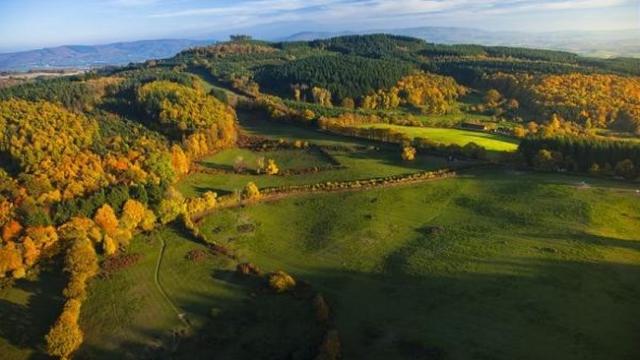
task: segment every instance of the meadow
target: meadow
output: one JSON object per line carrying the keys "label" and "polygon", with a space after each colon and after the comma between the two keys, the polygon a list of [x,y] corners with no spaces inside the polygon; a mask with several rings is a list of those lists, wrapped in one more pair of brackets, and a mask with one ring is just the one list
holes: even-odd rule
{"label": "meadow", "polygon": [[272,151],[252,151],[248,149],[228,149],[222,151],[199,162],[202,165],[209,168],[233,171],[235,166],[242,166],[242,168],[255,172],[258,168],[258,162],[261,160],[266,163],[267,158],[275,161],[280,170],[296,170],[314,167],[320,167],[332,165],[320,152],[314,149],[283,149]]}
{"label": "meadow", "polygon": [[[250,261],[266,272],[282,269],[322,292],[332,308],[346,358],[393,359],[413,358],[458,359],[538,359],[544,357],[568,359],[632,358],[636,351],[637,317],[640,313],[640,241],[639,200],[632,189],[620,183],[606,181],[590,182],[586,188],[577,177],[498,171],[472,171],[457,178],[413,186],[353,193],[305,196],[215,212],[198,226],[207,237],[234,250],[240,261]],[[295,319],[310,314],[289,295],[275,296],[256,301],[253,288],[234,278],[230,262],[218,256],[197,263],[185,259],[189,250],[206,249],[176,229],[164,228],[150,235],[136,238],[129,252],[142,254],[142,259],[132,267],[92,283],[81,322],[87,339],[80,353],[92,358],[107,358],[126,347],[132,356],[176,337],[175,332],[208,329],[206,333],[245,334],[250,339],[261,339],[250,349],[264,351],[273,347],[302,352],[314,345],[313,329],[297,329]],[[215,351],[221,359],[253,358],[236,345],[240,336],[233,341],[210,344],[205,351]],[[179,321],[175,310],[155,287],[153,275],[163,241],[167,245],[158,271],[171,303],[190,321],[189,328]],[[307,334],[296,343],[277,338],[282,332]],[[229,321],[212,328],[222,313]],[[241,318],[261,319],[249,323]],[[237,322],[242,329],[231,331]]]}
{"label": "meadow", "polygon": [[[640,238],[640,199],[628,183],[559,175],[496,169],[464,171],[455,178],[408,186],[351,193],[305,195],[214,212],[199,223],[199,229],[208,239],[231,249],[241,262],[251,262],[266,272],[284,270],[322,292],[331,307],[345,358],[392,359],[537,359],[545,357],[568,359],[632,358],[636,351],[637,318],[640,313]],[[208,253],[208,248],[174,224],[135,238],[124,256],[137,256],[135,263],[92,280],[80,321],[86,337],[77,358],[140,358],[168,352],[175,358],[186,358],[196,350],[221,359],[251,359],[259,352],[275,359],[294,354],[301,360],[312,356],[322,337],[312,324],[313,310],[294,296],[263,293],[260,280],[246,280],[234,275],[235,261]],[[271,137],[354,147],[330,152],[346,168],[296,176],[275,176],[194,173],[177,184],[188,197],[207,191],[235,191],[251,180],[261,187],[391,175],[449,166],[439,157],[419,157],[416,162],[403,162],[393,148],[370,148],[357,139],[343,138],[296,127],[261,123],[258,131]],[[16,286],[0,294],[6,318],[17,318],[26,312],[49,311],[41,305],[54,298],[61,307],[60,282],[51,281],[44,272],[36,281],[18,281]],[[12,359],[27,359],[42,354],[42,344],[23,343],[7,329],[3,329],[2,351]],[[284,167],[299,168],[321,159],[303,150],[274,150],[269,156],[280,159]],[[232,148],[201,160],[205,165],[229,167],[239,155],[248,161],[265,153]],[[25,339],[41,339],[54,317],[39,316],[37,321],[24,320]],[[193,251],[206,254],[202,259],[189,259]]]}
{"label": "meadow", "polygon": [[[195,196],[208,191],[213,191],[219,194],[226,194],[241,190],[249,182],[253,182],[260,188],[289,185],[314,184],[329,181],[355,180],[406,174],[426,170],[435,170],[449,166],[445,158],[431,156],[419,156],[414,162],[406,162],[401,159],[398,151],[370,150],[360,150],[358,151],[328,151],[344,168],[325,170],[299,175],[277,176],[229,173],[215,174],[196,172],[188,175],[177,184],[177,188],[187,196]],[[311,167],[313,163],[301,163],[299,159],[286,161],[285,164],[297,163],[301,166]],[[204,164],[215,162],[216,155],[212,158],[203,159]],[[265,156],[262,152],[252,154],[248,157],[254,157]],[[282,150],[277,150],[275,158],[282,156]],[[235,154],[239,150],[231,150],[230,154]],[[456,165],[462,165],[466,163],[458,161]],[[301,149],[297,152],[305,153]],[[226,157],[227,153],[220,155]],[[244,149],[241,153],[245,153]]]}
{"label": "meadow", "polygon": [[481,132],[447,128],[412,127],[386,124],[368,124],[360,126],[367,127],[389,128],[404,133],[411,138],[421,137],[426,138],[438,143],[453,144],[463,146],[470,142],[474,142],[490,151],[516,151],[519,143],[516,139],[505,136]]}
{"label": "meadow", "polygon": [[[621,59],[594,62],[568,53],[499,47],[433,45],[417,39],[384,35],[352,36],[309,42],[269,43],[238,35],[229,42],[185,50],[174,57],[56,79],[27,82],[0,90],[0,359],[60,359],[429,359],[434,360],[637,359],[640,309],[640,150],[635,144],[639,127],[634,99],[634,62]],[[481,122],[513,136],[455,129],[463,121]],[[388,129],[353,129],[356,124]],[[589,136],[593,133],[612,137],[606,141]],[[236,195],[217,199],[209,193]],[[628,142],[609,141],[623,136]]]}
{"label": "meadow", "polygon": [[[239,191],[249,182],[254,182],[261,188],[286,185],[312,184],[329,181],[354,180],[405,174],[428,170],[466,165],[465,160],[450,164],[442,157],[423,155],[418,156],[415,161],[402,161],[399,147],[320,132],[312,129],[286,124],[280,124],[265,120],[254,113],[241,113],[239,117],[244,132],[274,140],[282,140],[292,142],[297,140],[314,145],[329,147],[326,152],[340,163],[340,168],[319,171],[300,175],[272,176],[230,172],[217,174],[213,173],[195,172],[188,175],[177,184],[178,189],[187,196],[196,196],[207,191],[212,191],[223,194]],[[257,152],[246,149],[228,149],[203,159],[198,163],[204,167],[223,169],[231,171],[236,160],[241,156],[248,169],[254,169],[258,158],[273,158],[281,170],[319,167],[331,164],[314,149],[281,149],[265,152]]]}
{"label": "meadow", "polygon": [[[204,221],[200,230],[208,234],[217,229],[214,239],[234,248],[245,258],[266,269],[282,269],[313,284],[322,290],[335,308],[337,326],[342,337],[345,358],[391,359],[413,358],[460,359],[538,359],[547,357],[563,359],[631,359],[637,352],[637,317],[640,313],[640,280],[639,199],[630,190],[613,183],[600,183],[588,188],[579,187],[577,178],[504,172],[473,172],[457,179],[404,188],[298,198],[217,213]],[[234,226],[238,221],[250,222],[256,226],[255,233],[241,234]]]}

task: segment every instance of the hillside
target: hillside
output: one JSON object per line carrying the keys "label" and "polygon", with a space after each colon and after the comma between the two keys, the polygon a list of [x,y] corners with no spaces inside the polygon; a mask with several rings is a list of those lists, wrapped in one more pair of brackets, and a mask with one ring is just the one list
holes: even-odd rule
{"label": "hillside", "polygon": [[437,44],[406,36],[374,34],[295,42],[267,42],[239,35],[226,42],[182,50],[176,56],[53,78],[27,78],[0,87],[0,353],[3,360],[55,359],[378,359],[497,359],[638,359],[640,295],[640,59],[596,59],[564,51],[498,46]]}
{"label": "hillside", "polygon": [[640,57],[640,44],[638,40],[637,31],[630,29],[626,31],[594,31],[590,32],[582,31],[548,32],[537,33],[490,31],[469,28],[426,26],[427,27],[382,29],[377,29],[353,32],[301,32],[279,39],[283,41],[309,41],[347,35],[383,33],[419,38],[429,42],[447,44],[474,44],[490,46],[514,46],[569,51],[585,56],[606,57]]}
{"label": "hillside", "polygon": [[[476,44],[488,46],[513,46],[568,51],[582,55],[600,58],[617,57],[640,57],[640,45],[634,31],[614,31],[531,33],[488,31],[468,28],[431,26],[412,28],[380,29],[361,31],[326,31],[322,32],[306,31],[282,37],[274,37],[266,40],[290,42],[315,40],[350,35],[384,33],[418,38],[432,43],[449,44]],[[207,45],[215,41],[175,39],[159,39],[96,45],[72,45],[18,52],[0,54],[0,71],[25,71],[33,69],[64,68],[91,68],[109,65],[122,65],[154,59],[168,58],[183,50],[193,47]]]}
{"label": "hillside", "polygon": [[196,46],[201,46],[211,42],[202,41],[175,39],[162,39],[158,40],[148,40],[129,42],[123,42],[101,45],[72,45],[11,53],[0,54],[0,71],[24,71],[34,69],[61,68],[91,68],[109,65],[125,65],[129,63],[142,62],[151,59],[157,59],[168,58],[185,49]]}

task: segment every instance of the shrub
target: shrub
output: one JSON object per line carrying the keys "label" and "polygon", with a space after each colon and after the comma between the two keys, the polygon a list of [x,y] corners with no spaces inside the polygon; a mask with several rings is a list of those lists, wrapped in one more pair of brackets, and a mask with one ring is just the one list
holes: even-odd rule
{"label": "shrub", "polygon": [[101,276],[107,276],[118,271],[132,266],[139,262],[143,255],[136,253],[132,253],[130,254],[119,254],[121,255],[107,257],[102,263],[101,267],[102,271]]}
{"label": "shrub", "polygon": [[108,255],[112,255],[116,253],[117,249],[117,245],[112,237],[106,234],[103,240],[103,250],[104,254]]}
{"label": "shrub", "polygon": [[279,169],[277,166],[277,165],[273,159],[268,159],[267,162],[267,164],[265,168],[265,173],[268,175],[276,175],[279,173]]}
{"label": "shrub", "polygon": [[408,146],[404,146],[406,147],[403,147],[401,156],[403,160],[408,161],[413,161],[415,158],[416,153],[416,149],[414,147]]}
{"label": "shrub", "polygon": [[171,186],[167,191],[165,198],[160,203],[158,210],[158,215],[161,223],[166,224],[176,219],[182,213],[186,212],[186,208],[184,196],[180,192]]}
{"label": "shrub", "polygon": [[469,142],[464,146],[462,150],[464,155],[469,158],[478,159],[485,159],[486,157],[486,149],[483,147],[479,145],[474,142]]}
{"label": "shrub", "polygon": [[636,174],[633,162],[629,159],[625,159],[617,163],[615,167],[615,171],[616,175],[624,177],[626,179],[631,180],[635,178]]}
{"label": "shrub", "polygon": [[260,276],[261,272],[257,266],[251,263],[241,263],[236,266],[236,272],[243,275],[251,275]]}
{"label": "shrub", "polygon": [[245,187],[242,192],[242,198],[248,200],[255,200],[259,199],[261,195],[260,191],[255,183],[251,182],[249,182]]}
{"label": "shrub", "polygon": [[296,286],[295,280],[289,275],[283,271],[278,271],[273,273],[269,276],[269,286],[278,293],[282,293],[287,291],[291,289]]}
{"label": "shrub", "polygon": [[186,259],[193,262],[200,262],[206,259],[208,255],[206,251],[198,249],[194,249],[189,251],[188,251],[186,255],[185,256]]}

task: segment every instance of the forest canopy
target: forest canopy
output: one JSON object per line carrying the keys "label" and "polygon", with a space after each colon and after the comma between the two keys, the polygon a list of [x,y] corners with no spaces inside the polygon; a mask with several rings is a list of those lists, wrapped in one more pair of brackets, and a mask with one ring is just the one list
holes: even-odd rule
{"label": "forest canopy", "polygon": [[298,86],[307,89],[318,87],[329,90],[334,101],[340,101],[345,98],[357,99],[380,89],[387,89],[393,86],[403,77],[409,74],[412,70],[412,66],[401,62],[395,62],[384,60],[376,60],[353,56],[316,56],[294,61],[282,65],[266,66],[257,71],[255,78],[262,88],[284,97],[293,97],[293,87]]}

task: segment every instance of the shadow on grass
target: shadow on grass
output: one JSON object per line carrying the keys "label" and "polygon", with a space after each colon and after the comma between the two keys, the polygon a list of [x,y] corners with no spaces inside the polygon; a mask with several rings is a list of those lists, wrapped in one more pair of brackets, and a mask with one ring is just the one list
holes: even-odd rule
{"label": "shadow on grass", "polygon": [[[630,250],[640,251],[640,235],[637,240],[628,240],[592,234],[585,232],[577,232],[570,234],[546,234],[542,235],[536,234],[528,234],[527,236],[535,238],[544,238],[548,239],[557,238],[561,238],[575,242],[577,244],[587,244],[605,248],[620,248]],[[553,252],[550,247],[548,251]]]}
{"label": "shadow on grass", "polygon": [[360,151],[345,153],[341,153],[342,156],[358,161],[378,161],[383,164],[389,166],[396,166],[406,168],[408,173],[412,172],[432,170],[440,169],[441,168],[461,166],[469,164],[471,161],[460,161],[448,162],[445,158],[432,155],[418,155],[414,161],[406,161],[402,160],[399,148],[395,150],[365,151]]}
{"label": "shadow on grass", "polygon": [[[551,358],[574,359],[638,359],[637,335],[640,331],[637,319],[640,315],[640,266],[614,263],[591,263],[548,259],[538,260],[517,258],[497,259],[464,259],[473,271],[434,271],[428,275],[415,273],[415,254],[437,238],[422,235],[390,255],[381,273],[366,273],[345,270],[327,269],[292,275],[311,284],[323,293],[331,306],[340,335],[344,359],[530,359]],[[263,279],[238,277],[233,271],[213,270],[211,281],[223,282],[228,287],[245,289],[247,295],[241,300],[230,301],[197,293],[189,294],[189,300],[179,302],[181,308],[191,312],[210,310],[204,325],[176,342],[158,346],[152,351],[140,344],[122,344],[117,350],[83,349],[88,358],[263,359],[309,359],[314,357],[321,335],[314,323],[313,310],[309,303],[290,295],[277,295],[264,290]],[[450,256],[451,249],[442,249],[439,256]],[[479,271],[486,266],[493,268],[491,272]]]}
{"label": "shadow on grass", "polygon": [[23,291],[30,294],[26,304],[17,304],[4,299],[0,299],[0,336],[16,348],[36,350],[30,359],[49,359],[44,350],[44,338],[62,310],[63,302],[62,291],[67,282],[63,274],[56,274],[52,272],[43,272],[37,281],[20,280],[16,282],[12,289],[5,291]]}
{"label": "shadow on grass", "polygon": [[239,122],[242,127],[248,131],[257,133],[258,135],[278,139],[278,138],[308,141],[313,144],[330,142],[350,146],[354,145],[361,146],[380,146],[380,142],[374,142],[362,139],[328,133],[319,131],[314,128],[293,123],[284,123],[269,120],[265,113],[258,111],[239,110],[237,113]]}
{"label": "shadow on grass", "polygon": [[151,330],[143,328],[142,324],[135,324],[129,331],[133,337],[147,341],[121,341],[115,349],[85,344],[75,358],[80,359],[312,359],[322,339],[323,331],[316,323],[312,304],[309,298],[301,298],[288,294],[276,294],[266,288],[265,278],[241,276],[232,271],[220,269],[212,272],[210,281],[222,282],[226,286],[240,289],[246,293],[241,299],[232,300],[221,298],[212,299],[210,294],[195,292],[187,294],[188,300],[179,301],[179,308],[185,311],[184,317],[193,327],[179,326],[173,329],[163,329]]}
{"label": "shadow on grass", "polygon": [[192,186],[193,190],[200,195],[202,195],[207,192],[211,191],[217,193],[218,196],[221,196],[230,195],[234,193],[233,191],[212,187],[204,186]]}

